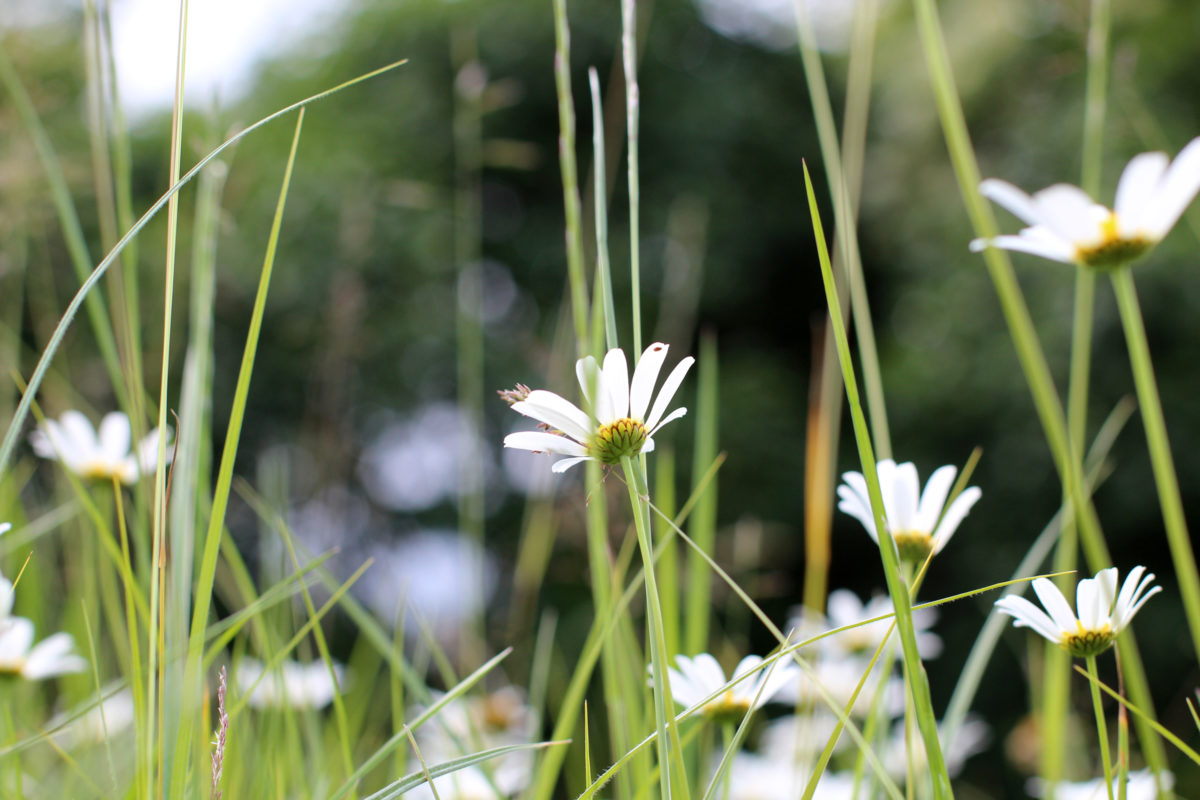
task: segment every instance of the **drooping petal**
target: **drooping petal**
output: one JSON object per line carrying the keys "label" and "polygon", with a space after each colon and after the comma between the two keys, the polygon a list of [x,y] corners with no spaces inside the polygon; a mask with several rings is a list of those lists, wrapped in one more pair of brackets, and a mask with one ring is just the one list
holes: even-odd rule
{"label": "drooping petal", "polygon": [[856,490],[847,485],[840,485],[837,490],[840,501],[838,505],[839,510],[857,518],[871,537],[877,540],[877,536],[873,514]]}
{"label": "drooping petal", "polygon": [[630,388],[629,407],[629,417],[644,421],[658,376],[668,353],[668,345],[661,343],[655,343],[648,346],[636,364]]}
{"label": "drooping petal", "polygon": [[101,457],[105,462],[111,465],[120,464],[130,453],[132,441],[131,425],[128,417],[123,412],[115,411],[104,416],[99,427],[99,449]]}
{"label": "drooping petal", "polygon": [[1012,184],[998,179],[986,179],[979,186],[980,193],[986,198],[1003,207],[1028,224],[1033,225],[1039,224],[1042,220],[1039,212],[1030,196]]}
{"label": "drooping petal", "polygon": [[584,412],[557,394],[544,390],[533,390],[526,399],[513,404],[512,408],[519,413],[549,424],[582,443],[587,442],[592,432],[592,424]]}
{"label": "drooping petal", "polygon": [[690,367],[695,361],[694,357],[688,356],[681,360],[667,377],[659,391],[648,416],[644,422],[648,429],[653,430],[658,426],[667,408],[683,381]]}
{"label": "drooping petal", "polygon": [[1185,146],[1168,168],[1159,184],[1157,194],[1150,207],[1145,211],[1141,221],[1144,230],[1157,241],[1167,234],[1200,190],[1200,136]]}
{"label": "drooping petal", "polygon": [[[1020,235],[1004,235],[989,239],[974,239],[970,244],[970,251],[980,252],[990,245],[1000,249],[1026,253],[1065,263],[1075,263],[1075,251],[1070,243],[1054,235],[1044,228],[1025,228]],[[1047,235],[1032,236],[1027,233],[1035,230],[1044,231]]]}
{"label": "drooping petal", "polygon": [[648,435],[652,435],[663,427],[668,423],[677,419],[681,418],[686,415],[687,411],[686,407],[680,407],[671,412],[657,423],[653,428],[648,430]]}
{"label": "drooping petal", "polygon": [[608,392],[611,399],[611,404],[610,416],[606,417],[598,411],[598,419],[604,424],[629,416],[629,374],[627,362],[624,352],[617,347],[608,351],[603,362],[604,385]]}
{"label": "drooping petal", "polygon": [[[1149,588],[1155,577],[1153,573],[1149,573],[1142,577],[1143,567],[1138,566],[1134,569],[1127,578],[1113,612],[1113,629],[1118,632],[1128,625],[1132,618],[1149,598],[1163,589],[1160,585]],[[1126,593],[1126,587],[1134,587],[1131,592]]]}
{"label": "drooping petal", "polygon": [[957,474],[957,468],[952,465],[946,465],[937,469],[929,478],[921,495],[915,523],[915,529],[932,533],[944,506],[947,496]]}
{"label": "drooping petal", "polygon": [[941,521],[932,535],[935,551],[940,550],[951,538],[964,518],[981,496],[982,492],[978,487],[969,487],[958,495],[946,510]]}
{"label": "drooping petal", "polygon": [[1108,214],[1108,210],[1098,205],[1080,188],[1067,184],[1057,184],[1040,191],[1033,196],[1033,201],[1044,225],[1054,233],[1074,244],[1086,246],[1100,243],[1103,239],[1100,225]]}
{"label": "drooping petal", "polygon": [[551,468],[553,473],[562,473],[577,464],[585,461],[594,460],[591,456],[577,457],[562,459],[554,463]]}
{"label": "drooping petal", "polygon": [[1045,578],[1037,578],[1032,583],[1033,588],[1046,611],[1060,632],[1073,632],[1077,626],[1077,618],[1063,594],[1053,582]]}
{"label": "drooping petal", "polygon": [[1118,183],[1113,209],[1117,216],[1120,236],[1129,237],[1134,236],[1141,229],[1145,213],[1152,208],[1159,184],[1168,166],[1168,156],[1161,152],[1148,152],[1134,157],[1125,168]]}
{"label": "drooping petal", "polygon": [[1003,597],[995,603],[996,609],[1014,618],[1014,625],[1030,628],[1050,641],[1059,642],[1061,637],[1061,632],[1050,617],[1041,609],[1028,600],[1015,594]]}
{"label": "drooping petal", "polygon": [[562,436],[538,431],[522,431],[512,433],[506,436],[504,440],[505,447],[572,456],[584,456],[588,454],[585,447],[577,442]]}

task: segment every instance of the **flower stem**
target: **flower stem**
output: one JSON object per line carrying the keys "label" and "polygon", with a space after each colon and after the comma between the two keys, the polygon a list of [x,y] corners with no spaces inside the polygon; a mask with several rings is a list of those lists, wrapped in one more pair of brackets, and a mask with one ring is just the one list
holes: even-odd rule
{"label": "flower stem", "polygon": [[1097,726],[1098,737],[1103,767],[1104,780],[1107,788],[1108,800],[1114,800],[1113,790],[1111,756],[1110,757],[1107,729],[1102,706],[1095,656],[1088,656],[1086,660],[1090,679],[1090,687]]}
{"label": "flower stem", "polygon": [[655,563],[650,521],[648,484],[641,464],[628,456],[622,456],[622,462],[643,563],[647,606],[649,647],[653,680],[653,697],[657,734],[656,738],[661,796],[665,800],[671,800],[671,767],[669,758],[668,727],[674,728],[674,720],[667,707],[670,690],[665,663],[666,647],[661,607],[655,574]]}
{"label": "flower stem", "polygon": [[1183,509],[1178,480],[1171,452],[1159,394],[1154,374],[1142,316],[1131,273],[1127,267],[1112,274],[1112,282],[1122,320],[1164,523],[1192,639],[1198,658],[1200,658],[1200,580]]}

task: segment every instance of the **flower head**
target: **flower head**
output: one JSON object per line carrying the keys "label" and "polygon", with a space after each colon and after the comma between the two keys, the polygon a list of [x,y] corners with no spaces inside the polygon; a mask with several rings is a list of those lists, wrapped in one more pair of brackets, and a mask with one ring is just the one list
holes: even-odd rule
{"label": "flower head", "polygon": [[1119,179],[1113,210],[1096,203],[1081,189],[1067,184],[1057,184],[1029,196],[1009,183],[994,179],[985,180],[979,187],[983,195],[1007,209],[1030,225],[1018,234],[971,241],[971,251],[978,252],[989,246],[1029,253],[1062,262],[1107,269],[1120,267],[1143,255],[1164,238],[1200,190],[1200,138],[1192,140],[1171,163],[1162,152],[1144,153],[1132,158]]}
{"label": "flower head", "polygon": [[[836,589],[828,595],[826,614],[822,615],[802,607],[795,610],[789,626],[794,632],[793,641],[803,641],[839,628],[849,628],[836,634],[822,636],[815,644],[826,657],[839,658],[870,656],[888,635],[892,627],[892,618],[876,619],[894,614],[894,607],[889,596],[877,594],[864,604],[854,592],[846,589]],[[933,658],[940,654],[942,647],[941,639],[930,630],[937,619],[937,609],[914,609],[912,616],[919,649],[923,658]]]}
{"label": "flower head", "polygon": [[1153,573],[1146,574],[1143,566],[1136,566],[1129,574],[1117,595],[1118,570],[1114,567],[1102,570],[1093,578],[1079,581],[1076,591],[1078,616],[1071,609],[1069,603],[1053,582],[1046,578],[1038,578],[1032,582],[1034,590],[1046,611],[1042,610],[1024,598],[1012,593],[998,600],[995,605],[998,610],[1013,617],[1015,627],[1029,627],[1049,640],[1057,643],[1074,656],[1090,657],[1107,650],[1141,607],[1149,598],[1161,590],[1160,586],[1149,587],[1154,579]]}
{"label": "flower head", "polygon": [[666,413],[669,404],[694,360],[686,356],[669,374],[652,405],[651,400],[660,370],[667,356],[668,344],[655,343],[647,347],[638,361],[631,382],[624,352],[615,348],[607,352],[601,368],[591,356],[578,360],[575,372],[590,411],[585,412],[558,394],[544,390],[521,392],[525,396],[511,403],[513,409],[542,423],[548,430],[515,432],[505,437],[504,446],[570,456],[554,463],[553,472],[562,472],[581,461],[594,460],[611,465],[619,464],[623,458],[654,449],[653,434],[667,423],[685,415],[685,407]]}
{"label": "flower head", "polygon": [[16,676],[28,680],[39,680],[67,673],[80,672],[86,668],[88,662],[73,652],[74,646],[73,638],[68,633],[57,633],[34,645],[34,625],[31,620],[21,617],[10,617],[0,622],[0,675]]}
{"label": "flower head", "polygon": [[[981,496],[981,490],[975,486],[964,489],[943,512],[947,496],[957,473],[955,466],[946,465],[935,470],[918,496],[919,480],[916,467],[910,462],[898,464],[889,459],[878,463],[877,470],[884,507],[886,529],[893,539],[903,560],[921,562],[931,553],[940,552],[971,508]],[[839,509],[859,520],[872,538],[878,540],[866,480],[860,472],[847,472],[842,475],[845,483],[838,487]]]}
{"label": "flower head", "polygon": [[[48,459],[61,461],[67,468],[83,478],[106,480],[116,479],[127,485],[135,483],[140,476],[156,469],[159,440],[159,432],[157,427],[138,443],[135,451],[131,452],[132,436],[130,421],[123,412],[111,412],[102,419],[98,432],[81,412],[72,410],[63,413],[59,420],[48,419],[31,434],[30,441],[37,455]],[[168,461],[173,457],[173,450],[168,446],[167,456]],[[166,436],[170,437],[172,432],[168,429]]]}
{"label": "flower head", "polygon": [[261,708],[319,709],[329,704],[344,685],[344,668],[339,664],[334,663],[332,676],[329,667],[323,660],[305,664],[286,659],[276,667],[268,670],[263,663],[253,658],[244,657],[233,666],[234,679],[242,693],[248,693],[247,702],[252,707]]}
{"label": "flower head", "polygon": [[784,687],[795,682],[799,675],[798,667],[792,661],[780,661],[764,667],[762,658],[754,655],[743,658],[733,672],[733,677],[727,680],[717,660],[709,653],[702,653],[692,658],[680,655],[676,657],[677,668],[667,668],[668,680],[672,697],[677,703],[689,707],[699,704],[720,691],[715,699],[708,700],[703,707],[704,714],[712,717],[737,720],[753,709],[760,707],[771,700]]}

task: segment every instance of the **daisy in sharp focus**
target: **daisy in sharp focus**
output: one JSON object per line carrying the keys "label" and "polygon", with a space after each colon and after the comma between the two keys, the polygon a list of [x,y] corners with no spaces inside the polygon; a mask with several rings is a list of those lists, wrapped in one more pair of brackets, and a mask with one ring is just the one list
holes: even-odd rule
{"label": "daisy in sharp focus", "polygon": [[544,390],[530,390],[526,387],[500,393],[515,411],[540,421],[547,430],[515,432],[505,437],[504,446],[570,456],[555,463],[551,469],[558,474],[583,461],[595,460],[608,465],[620,464],[620,458],[654,450],[653,435],[667,423],[683,416],[687,409],[679,408],[667,414],[667,408],[694,360],[689,356],[680,361],[668,376],[651,405],[655,384],[668,352],[668,344],[654,343],[645,350],[636,365],[631,382],[624,352],[616,348],[607,352],[601,368],[591,355],[576,362],[576,374],[590,412],[582,410],[558,394]]}
{"label": "daisy in sharp focus", "polygon": [[87,666],[86,660],[74,653],[74,640],[68,633],[57,633],[34,645],[34,625],[31,620],[21,617],[10,617],[0,622],[0,676],[6,675],[19,677],[28,680],[39,680],[64,674],[83,671]]}
{"label": "daisy in sharp focus", "polygon": [[1161,590],[1161,586],[1150,586],[1155,577],[1153,573],[1146,574],[1143,566],[1136,566],[1129,574],[1117,595],[1118,569],[1111,567],[1100,571],[1094,578],[1080,580],[1077,586],[1077,616],[1057,586],[1048,578],[1037,578],[1031,584],[1044,608],[1045,612],[1024,598],[1011,593],[994,603],[998,610],[1013,617],[1015,626],[1030,628],[1049,640],[1058,644],[1076,657],[1092,657],[1108,649],[1146,601]]}
{"label": "daisy in sharp focus", "polygon": [[991,179],[981,182],[980,193],[1006,209],[1030,225],[1018,234],[971,241],[970,249],[977,253],[989,246],[1029,253],[1053,260],[1110,270],[1125,265],[1142,256],[1166,236],[1200,189],[1200,137],[1186,145],[1172,163],[1163,152],[1144,153],[1134,157],[1125,168],[1119,181],[1112,210],[1097,203],[1078,187],[1066,184],[1053,185],[1030,196],[1006,181]]}
{"label": "daisy in sharp focus", "polygon": [[[36,454],[47,459],[61,461],[69,470],[86,479],[111,480],[115,478],[126,485],[133,485],[141,476],[156,469],[159,443],[159,430],[155,428],[132,449],[132,431],[129,419],[123,412],[111,412],[103,418],[98,430],[94,428],[88,418],[79,411],[71,410],[62,414],[59,420],[47,419],[30,436],[30,442]],[[168,444],[167,461],[173,457],[173,448]],[[169,428],[166,435],[170,438],[171,432]]]}
{"label": "daisy in sharp focus", "polygon": [[[901,560],[921,563],[931,553],[940,552],[972,507],[982,497],[979,487],[967,487],[943,510],[958,470],[953,465],[947,465],[935,470],[920,493],[919,477],[915,466],[909,462],[898,464],[890,459],[878,462],[877,471],[884,507],[886,531],[894,539]],[[860,472],[847,472],[843,474],[844,483],[838,487],[839,509],[859,520],[872,538],[878,541],[866,480]]]}
{"label": "daisy in sharp focus", "polygon": [[[728,680],[716,659],[708,653],[702,653],[692,658],[681,655],[676,657],[677,668],[667,668],[668,680],[672,697],[680,705],[691,707],[704,702],[703,713],[713,718],[738,720],[751,710],[758,708],[772,700],[780,690],[796,681],[800,671],[795,662],[780,660],[764,667],[762,657],[752,655],[741,660]],[[707,699],[716,694],[715,699]]]}

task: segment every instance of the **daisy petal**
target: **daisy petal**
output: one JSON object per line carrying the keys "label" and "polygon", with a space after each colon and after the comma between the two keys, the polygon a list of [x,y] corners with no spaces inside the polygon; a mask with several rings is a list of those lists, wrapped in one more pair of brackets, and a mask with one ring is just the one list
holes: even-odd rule
{"label": "daisy petal", "polygon": [[1168,167],[1168,156],[1161,152],[1150,152],[1135,156],[1124,169],[1117,187],[1114,204],[1114,209],[1121,227],[1120,234],[1124,236],[1133,236],[1140,230],[1146,212],[1151,210],[1158,185]]}
{"label": "daisy petal", "polygon": [[932,535],[934,542],[935,549],[940,550],[947,543],[972,507],[980,499],[982,492],[978,487],[969,487],[958,495],[946,510],[941,521]]}
{"label": "daisy petal", "polygon": [[99,450],[104,461],[110,464],[118,464],[129,456],[132,440],[131,425],[128,417],[123,412],[111,412],[103,417],[99,429]]}
{"label": "daisy petal", "polygon": [[1025,598],[1015,595],[1009,595],[1002,598],[995,603],[995,607],[1000,611],[1014,618],[1014,625],[1028,627],[1049,640],[1057,643],[1061,637],[1061,632],[1050,617],[1041,609]]}
{"label": "daisy petal", "polygon": [[1170,165],[1162,179],[1151,209],[1146,211],[1142,221],[1145,229],[1156,240],[1163,238],[1174,225],[1200,189],[1200,137],[1189,142]]}
{"label": "daisy petal", "polygon": [[629,406],[629,416],[635,419],[644,420],[660,370],[668,353],[668,345],[661,343],[655,343],[646,348],[635,367],[630,389]]}
{"label": "daisy petal", "polygon": [[576,361],[576,374],[585,402],[588,406],[594,405],[593,394],[600,382],[599,377],[599,367],[594,357],[590,355]]}
{"label": "daisy petal", "polygon": [[1033,588],[1046,611],[1060,632],[1073,632],[1077,626],[1077,618],[1066,599],[1054,583],[1047,578],[1037,578],[1032,583]]}
{"label": "daisy petal", "polygon": [[1066,184],[1057,184],[1040,191],[1033,196],[1033,201],[1044,225],[1057,235],[1078,246],[1085,246],[1099,243],[1104,240],[1100,225],[1108,214],[1108,210],[1096,204],[1087,194],[1077,187]]}
{"label": "daisy petal", "polygon": [[630,390],[628,366],[624,352],[618,348],[614,348],[606,354],[603,365],[604,384],[608,391],[612,404],[609,418],[598,412],[598,417],[601,423],[606,423],[629,416],[629,394]]}
{"label": "daisy petal", "polygon": [[1006,209],[1029,225],[1036,225],[1042,222],[1042,218],[1031,197],[1014,185],[1000,179],[986,179],[979,186],[980,193],[986,198]]}
{"label": "daisy petal", "polygon": [[918,504],[919,478],[915,465],[909,461],[896,466],[891,485],[892,501],[888,524],[893,533],[900,531],[910,531],[915,529]]}
{"label": "daisy petal", "polygon": [[644,422],[648,429],[653,430],[657,428],[669,404],[682,383],[690,367],[695,361],[694,357],[688,356],[680,361],[668,376],[658,393],[648,418]]}
{"label": "daisy petal", "polygon": [[[1065,263],[1075,263],[1075,251],[1070,243],[1051,234],[1047,237],[1023,235],[1036,229],[1028,228],[1019,235],[1001,235],[990,240],[984,239],[975,239],[970,244],[971,252],[980,252],[990,245],[996,248],[1025,253]],[[1039,229],[1050,233],[1047,229]]]}
{"label": "daisy petal", "polygon": [[522,431],[512,433],[506,436],[504,440],[505,447],[572,456],[584,456],[588,454],[586,448],[580,444],[565,437],[538,431]]}
{"label": "daisy petal", "polygon": [[554,463],[551,468],[553,473],[563,473],[571,467],[585,461],[594,460],[589,456],[562,459]]}
{"label": "daisy petal", "polygon": [[946,465],[936,470],[929,478],[921,495],[916,517],[916,526],[918,530],[927,531],[932,531],[936,525],[945,503],[947,496],[957,474],[957,468],[951,465]]}
{"label": "daisy petal", "polygon": [[686,407],[681,407],[674,410],[658,422],[659,423],[647,432],[652,435],[671,421],[681,418],[686,415],[687,411]]}
{"label": "daisy petal", "polygon": [[555,393],[543,390],[535,390],[529,393],[528,399],[512,404],[513,410],[557,428],[581,443],[585,442],[591,437],[591,424],[586,414],[571,403]]}

